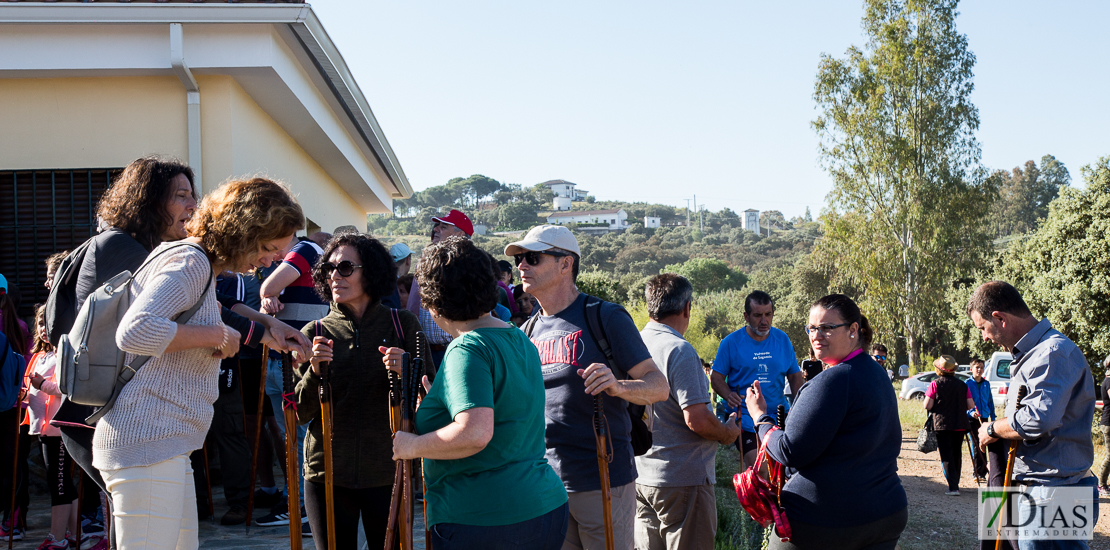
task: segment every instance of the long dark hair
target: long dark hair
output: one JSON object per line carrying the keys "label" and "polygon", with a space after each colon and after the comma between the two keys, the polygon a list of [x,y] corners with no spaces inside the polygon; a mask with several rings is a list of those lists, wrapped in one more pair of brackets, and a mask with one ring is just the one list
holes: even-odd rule
{"label": "long dark hair", "polygon": [[861,312],[857,304],[848,296],[841,294],[830,294],[819,299],[812,303],[810,308],[819,307],[828,311],[836,311],[847,324],[858,323],[859,327],[860,343],[864,352],[869,351],[873,338],[873,330],[867,319]]}
{"label": "long dark hair", "polygon": [[312,272],[312,276],[317,294],[326,302],[332,302],[333,298],[329,283],[329,278],[322,273],[321,266],[328,261],[335,250],[342,246],[350,246],[358,252],[361,269],[361,285],[365,293],[371,298],[371,303],[393,293],[397,285],[396,267],[388,250],[381,242],[372,237],[354,231],[337,234],[329,241]]}
{"label": "long dark hair", "polygon": [[3,322],[2,330],[14,350],[18,353],[26,355],[29,349],[29,343],[19,323],[19,319],[16,307],[8,293],[4,290],[0,290],[0,312],[2,312]]}
{"label": "long dark hair", "polygon": [[175,160],[151,156],[136,159],[126,166],[114,183],[102,197],[97,207],[97,214],[102,222],[132,235],[145,247],[152,248],[161,242],[161,234],[175,221],[170,219],[166,206],[173,192],[172,181],[177,175],[184,175],[189,181],[194,199],[197,198],[193,171],[185,164]]}

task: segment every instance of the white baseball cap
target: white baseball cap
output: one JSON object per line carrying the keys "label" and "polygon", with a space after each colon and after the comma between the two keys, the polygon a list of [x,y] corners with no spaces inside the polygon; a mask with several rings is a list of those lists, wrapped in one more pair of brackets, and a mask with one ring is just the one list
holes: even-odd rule
{"label": "white baseball cap", "polygon": [[514,256],[529,251],[544,251],[553,248],[557,248],[572,252],[577,256],[581,256],[578,243],[572,232],[564,226],[545,224],[531,228],[522,240],[508,244],[504,253],[508,256]]}

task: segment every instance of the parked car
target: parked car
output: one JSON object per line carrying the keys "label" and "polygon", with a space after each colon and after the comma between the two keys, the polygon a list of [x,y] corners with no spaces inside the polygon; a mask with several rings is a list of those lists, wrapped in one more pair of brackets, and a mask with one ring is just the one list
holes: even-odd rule
{"label": "parked car", "polygon": [[991,389],[996,406],[1001,406],[1004,402],[1008,391],[1010,380],[1010,365],[1013,360],[1012,353],[1001,351],[994,353],[986,363],[983,376],[991,383]]}
{"label": "parked car", "polygon": [[971,366],[968,364],[964,364],[966,365],[961,365],[957,366],[956,372],[966,374],[970,376]]}
{"label": "parked car", "polygon": [[[925,399],[925,394],[930,384],[939,376],[934,372],[927,372],[912,376],[903,381],[902,388],[899,398],[904,400],[915,399]],[[955,375],[961,382],[965,382],[972,377],[962,373],[956,373]]]}

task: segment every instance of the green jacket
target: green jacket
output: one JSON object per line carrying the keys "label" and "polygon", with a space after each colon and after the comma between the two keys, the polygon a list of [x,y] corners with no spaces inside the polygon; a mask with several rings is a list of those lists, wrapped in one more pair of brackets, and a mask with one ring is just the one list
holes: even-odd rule
{"label": "green jacket", "polygon": [[[356,320],[346,307],[331,303],[329,314],[322,321],[325,336],[333,341],[333,360],[330,365],[332,397],[332,450],[333,478],[335,485],[348,488],[366,488],[392,485],[395,467],[392,458],[392,434],[389,418],[389,379],[377,346],[402,347],[415,358],[415,335],[421,328],[417,318],[405,309],[398,312],[405,339],[403,343],[395,331],[389,308],[376,302],[368,307],[362,319]],[[324,483],[324,463],[319,394],[320,378],[312,372],[310,363],[300,363],[294,373],[298,422],[309,424],[305,444],[305,480]],[[316,336],[315,322],[309,322],[301,330],[310,340]],[[428,360],[426,370],[430,378],[435,370]]]}

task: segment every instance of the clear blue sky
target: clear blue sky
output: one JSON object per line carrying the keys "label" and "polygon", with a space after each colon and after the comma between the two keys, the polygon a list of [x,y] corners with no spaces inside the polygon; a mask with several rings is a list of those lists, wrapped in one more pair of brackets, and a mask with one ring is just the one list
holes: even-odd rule
{"label": "clear blue sky", "polygon": [[[812,93],[820,53],[842,57],[849,45],[863,46],[861,1],[757,2],[721,1],[681,2],[615,1],[589,2],[317,0],[312,5],[355,76],[416,191],[446,182],[449,178],[481,173],[503,182],[530,185],[551,179],[572,180],[599,198],[683,205],[694,196],[711,210],[778,209],[788,217],[802,214],[808,205],[817,216],[832,185],[817,156],[817,138],[810,126],[817,113]],[[1079,168],[1110,153],[1110,81],[1105,60],[1110,52],[1110,2],[977,0],[962,3],[957,23],[976,57],[973,101],[979,109],[983,166],[1008,169],[1051,153],[1066,164],[1076,184],[1082,184]]]}

